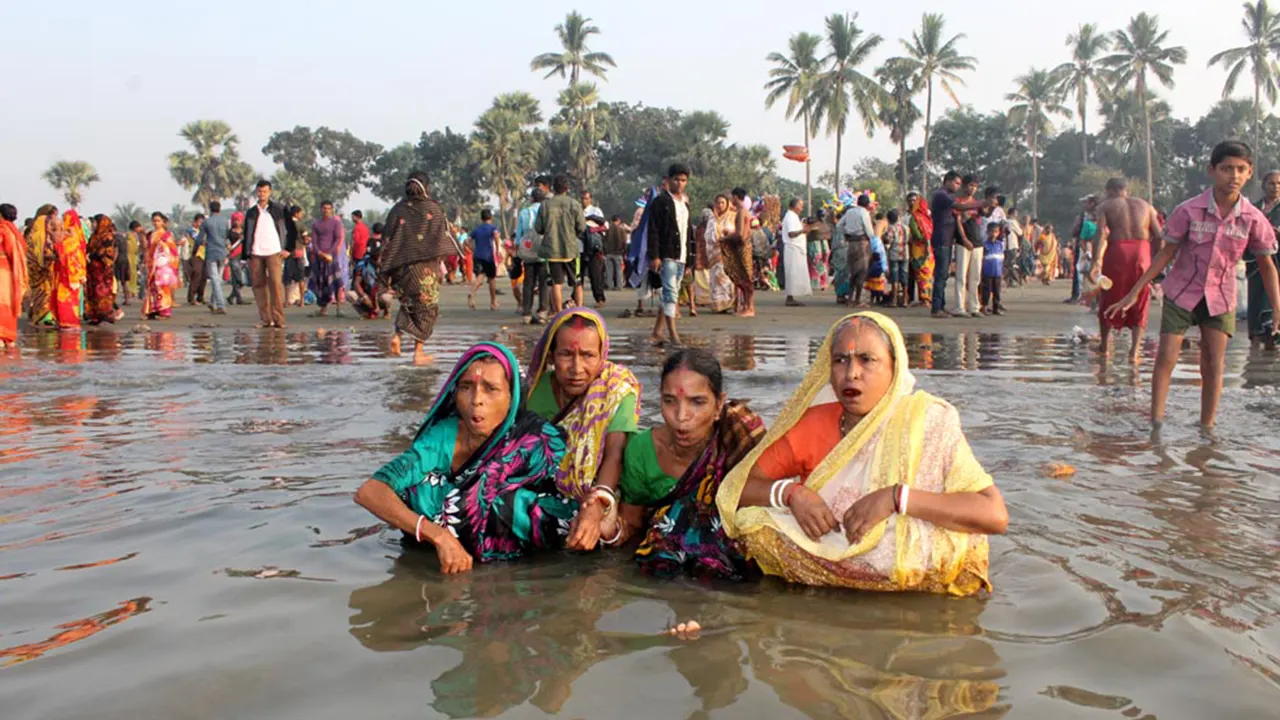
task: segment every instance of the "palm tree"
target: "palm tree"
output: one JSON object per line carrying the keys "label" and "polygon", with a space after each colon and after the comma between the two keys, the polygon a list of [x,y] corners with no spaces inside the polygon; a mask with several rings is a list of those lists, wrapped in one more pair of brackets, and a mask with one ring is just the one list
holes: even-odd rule
{"label": "palm tree", "polygon": [[490,108],[477,119],[471,141],[472,149],[479,161],[480,168],[488,183],[488,189],[498,197],[500,218],[504,235],[507,234],[506,208],[510,207],[513,195],[524,184],[526,171],[530,166],[530,145],[528,135],[522,129],[521,118],[509,110]]}
{"label": "palm tree", "polygon": [[494,100],[492,106],[495,109],[510,111],[517,117],[522,125],[529,126],[536,125],[542,122],[543,118],[538,100],[529,93],[522,91],[514,91],[497,96]]}
{"label": "palm tree", "polygon": [[545,79],[557,74],[563,78],[567,75],[571,86],[579,83],[581,71],[585,71],[602,79],[606,79],[607,70],[605,66],[616,67],[616,63],[610,55],[600,52],[591,52],[587,46],[587,42],[590,36],[600,34],[600,29],[591,24],[591,19],[583,16],[575,10],[567,15],[564,22],[557,25],[555,29],[562,46],[562,51],[539,54],[531,62],[531,71],[548,70]]}
{"label": "palm tree", "polygon": [[1145,103],[1139,103],[1136,94],[1132,89],[1114,93],[1101,107],[1104,122],[1100,137],[1123,154],[1128,155],[1142,148],[1144,140],[1144,112],[1149,110],[1152,127],[1157,126],[1170,119],[1172,112],[1167,102],[1149,92]]}
{"label": "palm tree", "polygon": [[1052,124],[1048,116],[1054,114],[1070,117],[1071,111],[1061,103],[1060,85],[1048,70],[1031,68],[1028,73],[1016,79],[1018,90],[1007,95],[1005,99],[1015,104],[1009,110],[1008,115],[1011,125],[1024,127],[1032,161],[1032,215],[1038,215],[1038,143],[1040,138],[1052,132]]}
{"label": "palm tree", "polygon": [[1132,18],[1125,30],[1116,31],[1114,35],[1114,53],[1103,59],[1103,63],[1114,71],[1114,83],[1117,87],[1133,83],[1138,101],[1144,111],[1144,140],[1146,156],[1148,201],[1154,201],[1154,176],[1152,152],[1150,109],[1147,105],[1148,85],[1148,73],[1152,74],[1165,88],[1173,89],[1173,65],[1185,64],[1187,56],[1186,49],[1180,46],[1165,47],[1169,32],[1160,30],[1158,18],[1143,12]]}
{"label": "palm tree", "polygon": [[[812,109],[813,93],[821,68],[816,54],[822,39],[817,35],[801,31],[789,39],[789,54],[772,52],[765,59],[775,65],[769,72],[770,80],[764,86],[767,91],[765,106],[770,109],[785,96],[787,102],[786,115],[787,120],[801,119],[803,123],[804,145],[808,152],[811,133],[817,132]],[[807,206],[812,206],[812,189],[810,173],[810,161],[806,159],[805,166]]]}
{"label": "palm tree", "polygon": [[864,31],[856,25],[856,15],[834,13],[826,19],[827,40],[830,51],[823,61],[828,69],[819,76],[813,102],[814,117],[825,119],[827,132],[836,136],[835,172],[838,178],[842,148],[842,138],[847,128],[851,113],[856,111],[868,136],[872,137],[877,121],[876,108],[883,98],[884,90],[871,78],[857,70],[884,39],[876,33],[863,37]]}
{"label": "palm tree", "polygon": [[679,128],[680,136],[688,142],[687,156],[695,177],[707,174],[711,169],[711,164],[719,157],[717,151],[724,147],[724,142],[728,135],[730,123],[716,111],[694,111],[687,114],[680,122]]}
{"label": "palm tree", "polygon": [[111,217],[118,231],[123,232],[127,231],[132,222],[136,221],[145,224],[148,220],[148,215],[144,208],[134,203],[115,204]]}
{"label": "palm tree", "polygon": [[1096,24],[1083,24],[1067,38],[1066,45],[1072,48],[1072,60],[1058,66],[1053,73],[1063,97],[1074,95],[1081,126],[1083,162],[1089,164],[1087,122],[1088,102],[1091,88],[1103,101],[1111,95],[1105,70],[1098,65],[1100,55],[1111,48],[1111,40],[1107,35],[1100,33]]}
{"label": "palm tree", "polygon": [[1210,58],[1208,65],[1221,64],[1229,73],[1223,88],[1223,99],[1229,98],[1234,91],[1238,79],[1248,64],[1254,84],[1254,152],[1261,153],[1261,97],[1265,91],[1268,102],[1274,105],[1277,99],[1280,70],[1274,57],[1280,54],[1280,14],[1269,9],[1267,0],[1257,0],[1256,4],[1243,3],[1245,16],[1241,23],[1250,44],[1222,51]]}
{"label": "palm tree", "polygon": [[901,184],[902,192],[906,192],[909,186],[909,176],[906,155],[906,139],[923,115],[913,99],[920,91],[915,72],[909,64],[899,59],[890,59],[876,71],[876,77],[886,90],[886,96],[880,110],[880,122],[890,130],[890,139],[898,145],[900,154]]}
{"label": "palm tree", "polygon": [[181,150],[169,155],[170,175],[185,190],[194,190],[191,202],[206,208],[211,201],[235,196],[246,185],[252,182],[253,169],[238,156],[238,138],[226,122],[215,120],[199,120],[184,125],[178,134],[191,145],[191,151]]}
{"label": "palm tree", "polygon": [[302,175],[280,168],[271,179],[274,197],[287,206],[299,206],[308,217],[317,210],[317,200],[314,189],[310,186]]}
{"label": "palm tree", "polygon": [[186,226],[194,215],[190,207],[180,203],[176,203],[171,205],[170,211],[168,213],[168,228],[177,235],[180,229]]}
{"label": "palm tree", "polygon": [[956,105],[960,104],[953,85],[965,85],[958,73],[975,70],[977,62],[974,57],[960,55],[956,46],[959,41],[965,38],[965,34],[958,34],[944,41],[945,18],[942,14],[926,13],[922,16],[921,28],[913,32],[911,42],[901,41],[907,55],[904,60],[915,70],[918,84],[922,84],[926,90],[925,129],[923,161],[925,184],[929,176],[929,153],[932,123],[933,95],[935,79]]}
{"label": "palm tree", "polygon": [[553,129],[566,134],[574,177],[578,180],[580,189],[585,189],[594,181],[598,170],[597,148],[602,141],[614,131],[614,125],[607,107],[600,103],[596,85],[589,83],[576,83],[561,92],[558,101],[562,109],[561,114],[552,122]]}
{"label": "palm tree", "polygon": [[92,184],[100,181],[100,177],[91,164],[83,161],[59,161],[50,167],[42,176],[55,190],[63,191],[63,197],[72,208],[78,207],[82,199],[82,190]]}

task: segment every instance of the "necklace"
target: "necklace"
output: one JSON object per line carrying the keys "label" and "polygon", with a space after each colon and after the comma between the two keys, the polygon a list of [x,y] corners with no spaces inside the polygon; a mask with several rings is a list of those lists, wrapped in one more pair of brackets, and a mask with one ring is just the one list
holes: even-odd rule
{"label": "necklace", "polygon": [[847,435],[857,423],[856,422],[850,423],[847,415],[842,412],[839,425],[840,433],[842,437]]}

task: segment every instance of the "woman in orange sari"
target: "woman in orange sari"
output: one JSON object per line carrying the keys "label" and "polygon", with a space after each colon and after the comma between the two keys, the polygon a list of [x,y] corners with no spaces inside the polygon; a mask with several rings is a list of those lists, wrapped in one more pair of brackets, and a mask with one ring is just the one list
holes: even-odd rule
{"label": "woman in orange sari", "polygon": [[86,276],[86,244],[82,224],[77,212],[73,208],[64,213],[62,220],[63,233],[60,238],[55,238],[54,281],[55,292],[51,306],[54,319],[58,327],[64,329],[75,329],[80,327],[82,290]]}
{"label": "woman in orange sari", "polygon": [[47,204],[41,207],[25,229],[26,249],[26,261],[28,277],[28,320],[34,325],[40,327],[53,327],[54,323],[51,305],[55,281],[54,270],[55,246],[62,236],[62,230],[55,206]]}
{"label": "woman in orange sari", "polygon": [[167,217],[162,213],[156,212],[151,215],[153,229],[147,244],[146,267],[146,289],[142,311],[144,319],[170,318],[172,313],[174,289],[178,286],[178,271],[180,264],[178,249],[172,233],[167,230]]}
{"label": "woman in orange sari", "polygon": [[908,194],[907,203],[909,210],[908,221],[911,270],[915,283],[915,306],[927,306],[931,305],[934,280],[935,262],[931,245],[933,230],[933,223],[930,211],[922,197],[915,192]]}
{"label": "woman in orange sari", "polygon": [[17,217],[17,210],[12,204],[0,204],[0,350],[17,344],[17,319],[21,309],[22,300],[27,288],[26,250],[22,235],[15,224]]}
{"label": "woman in orange sari", "polygon": [[88,244],[88,258],[84,316],[87,322],[94,325],[104,322],[113,323],[123,315],[116,305],[115,279],[115,265],[118,254],[116,239],[116,231],[113,221],[105,215],[98,215],[95,220],[94,230]]}

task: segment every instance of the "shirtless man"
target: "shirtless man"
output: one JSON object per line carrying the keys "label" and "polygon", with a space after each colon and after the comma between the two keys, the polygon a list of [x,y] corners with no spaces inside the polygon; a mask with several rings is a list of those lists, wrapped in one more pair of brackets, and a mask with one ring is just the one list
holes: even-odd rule
{"label": "shirtless man", "polygon": [[1152,254],[1151,239],[1160,237],[1162,231],[1157,214],[1153,207],[1142,199],[1130,197],[1125,178],[1117,177],[1106,182],[1106,199],[1097,210],[1099,229],[1093,241],[1093,261],[1089,277],[1095,285],[1104,274],[1112,283],[1111,288],[1102,290],[1102,298],[1098,304],[1102,355],[1107,358],[1111,353],[1110,334],[1112,329],[1129,328],[1132,334],[1131,361],[1136,368],[1139,359],[1142,337],[1146,327],[1150,293],[1145,288],[1137,303],[1125,313],[1109,318],[1104,316],[1105,310],[1126,296],[1150,265]]}

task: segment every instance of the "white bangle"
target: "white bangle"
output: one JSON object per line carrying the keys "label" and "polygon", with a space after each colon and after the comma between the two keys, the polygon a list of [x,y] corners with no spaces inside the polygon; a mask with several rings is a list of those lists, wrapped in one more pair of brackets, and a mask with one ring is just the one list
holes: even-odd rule
{"label": "white bangle", "polygon": [[787,508],[783,503],[786,489],[797,482],[794,478],[776,481],[771,488],[770,499],[770,506],[775,509],[781,510]]}
{"label": "white bangle", "polygon": [[421,532],[421,527],[423,522],[426,518],[420,514],[416,524],[415,535],[415,539],[418,543],[422,543]]}
{"label": "white bangle", "polygon": [[605,515],[607,516],[616,509],[618,502],[616,492],[607,486],[599,485],[595,485],[591,494],[591,500],[594,501],[599,497],[604,497],[606,501]]}
{"label": "white bangle", "polygon": [[901,515],[907,515],[910,487],[904,483],[902,486],[899,513]]}
{"label": "white bangle", "polygon": [[622,526],[619,522],[617,531],[614,536],[610,539],[601,539],[601,542],[606,545],[611,546],[618,542],[622,535]]}

